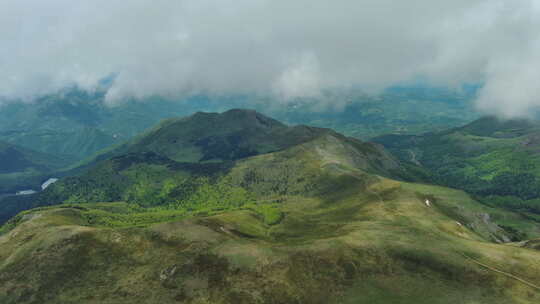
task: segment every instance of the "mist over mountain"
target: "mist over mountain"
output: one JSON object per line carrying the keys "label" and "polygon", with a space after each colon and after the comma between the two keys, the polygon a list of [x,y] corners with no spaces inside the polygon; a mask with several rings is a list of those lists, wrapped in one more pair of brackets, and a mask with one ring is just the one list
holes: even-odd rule
{"label": "mist over mountain", "polygon": [[53,94],[42,96],[32,103],[12,103],[0,106],[0,139],[11,143],[58,156],[72,162],[76,162],[112,145],[119,144],[151,127],[163,119],[190,114],[200,111],[222,111],[232,108],[240,108],[251,107],[291,124],[305,124],[322,127],[331,127],[348,135],[363,139],[388,133],[413,134],[419,132],[440,130],[469,122],[478,117],[472,105],[476,90],[466,91],[417,86],[415,87],[393,87],[379,95],[371,96],[356,90],[329,92],[322,98],[299,98],[287,105],[276,106],[273,99],[239,95],[216,97],[202,95],[178,100],[155,97],[137,101],[131,100],[115,106],[108,105],[104,99],[109,89],[105,87],[93,93],[76,88],[67,88]]}
{"label": "mist over mountain", "polygon": [[482,85],[475,104],[483,111],[509,117],[525,116],[539,105],[537,84],[540,38],[538,32],[539,6],[537,1],[511,1],[487,0],[440,2],[421,0],[398,3],[394,1],[350,0],[333,3],[306,1],[268,1],[162,0],[151,6],[145,1],[78,1],[56,0],[46,4],[38,0],[26,1],[8,0],[0,3],[0,37],[3,47],[0,53],[0,98],[8,100],[31,100],[73,84],[90,91],[99,86],[100,80],[111,75],[117,75],[105,98],[108,103],[115,104],[130,98],[141,99],[158,95],[166,98],[199,95],[253,95],[272,96],[279,105],[300,97],[318,97],[329,89],[361,88],[368,92],[376,92],[391,86],[412,83],[422,80],[438,86],[457,87],[468,83]]}

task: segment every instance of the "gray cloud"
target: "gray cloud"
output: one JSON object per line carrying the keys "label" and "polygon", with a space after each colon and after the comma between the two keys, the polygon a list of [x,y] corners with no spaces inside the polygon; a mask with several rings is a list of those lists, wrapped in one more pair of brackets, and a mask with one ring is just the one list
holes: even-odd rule
{"label": "gray cloud", "polygon": [[358,87],[371,91],[422,78],[439,85],[456,86],[466,82],[485,83],[477,101],[480,110],[508,116],[523,116],[532,108],[540,105],[538,80],[540,75],[540,12],[538,1],[464,0],[443,1],[421,0],[398,1],[390,0],[350,0],[332,1],[294,0],[129,0],[1,0],[0,8],[0,97],[28,99],[75,83],[86,89],[94,88],[98,80],[115,72],[118,76],[106,99],[113,103],[128,97],[142,98],[153,95],[176,96],[195,93],[218,94],[271,94],[277,100],[287,100],[299,96],[318,97],[323,89]]}

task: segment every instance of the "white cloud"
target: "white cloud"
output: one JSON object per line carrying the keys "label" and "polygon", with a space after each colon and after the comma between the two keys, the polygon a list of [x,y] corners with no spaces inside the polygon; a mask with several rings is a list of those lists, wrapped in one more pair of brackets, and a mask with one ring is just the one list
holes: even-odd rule
{"label": "white cloud", "polygon": [[75,83],[85,88],[93,88],[99,79],[116,72],[118,76],[106,99],[112,103],[127,97],[142,98],[153,95],[174,96],[193,93],[226,94],[272,94],[285,99],[300,96],[318,96],[323,89],[356,86],[374,90],[422,77],[440,85],[458,85],[464,82],[485,82],[478,101],[479,108],[489,112],[512,116],[525,114],[532,108],[540,105],[537,82],[540,59],[540,12],[537,0],[468,0],[441,1],[423,0],[396,1],[392,0],[153,0],[48,0],[0,0],[0,97],[28,99]]}
{"label": "white cloud", "polygon": [[320,80],[320,69],[318,59],[312,54],[303,54],[291,62],[274,83],[274,92],[284,100],[289,100],[298,97],[318,97],[320,92],[321,85]]}

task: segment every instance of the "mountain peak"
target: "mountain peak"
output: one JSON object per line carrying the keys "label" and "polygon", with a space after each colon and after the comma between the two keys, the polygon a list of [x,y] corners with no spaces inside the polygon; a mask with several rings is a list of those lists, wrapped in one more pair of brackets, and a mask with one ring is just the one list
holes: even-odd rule
{"label": "mountain peak", "polygon": [[328,131],[320,128],[296,127],[290,127],[253,110],[239,109],[234,109],[221,113],[215,113],[199,112],[187,117],[169,120],[128,145],[128,149],[123,151],[129,153],[152,152],[179,162],[197,162],[233,160],[249,156],[281,150],[291,146],[305,142]]}
{"label": "mountain peak", "polygon": [[184,119],[187,120],[205,120],[204,124],[209,122],[221,125],[229,127],[227,128],[234,127],[252,128],[263,129],[284,128],[286,125],[276,120],[266,116],[254,110],[248,109],[232,109],[221,113],[209,112],[198,112]]}

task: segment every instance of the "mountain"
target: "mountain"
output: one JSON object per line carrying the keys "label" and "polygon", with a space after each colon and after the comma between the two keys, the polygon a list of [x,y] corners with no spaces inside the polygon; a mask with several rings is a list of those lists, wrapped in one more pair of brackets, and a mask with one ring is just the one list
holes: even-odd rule
{"label": "mountain", "polygon": [[53,172],[67,165],[68,161],[58,157],[35,151],[0,141],[0,194],[7,193],[14,193],[19,190],[31,189],[39,186]]}
{"label": "mountain", "polygon": [[196,162],[233,160],[249,156],[280,150],[292,145],[307,141],[327,131],[326,130],[300,126],[291,128],[279,122],[254,111],[240,110],[230,110],[221,114],[199,112],[186,118],[168,120],[161,124],[158,128],[147,133],[130,144],[127,148],[127,153],[153,152],[179,162]]}
{"label": "mountain", "polygon": [[[109,151],[104,155],[152,152],[179,162],[186,162],[229,161],[251,156],[280,150],[309,141],[326,134],[343,137],[332,130],[301,125],[291,127],[252,110],[233,109],[220,114],[199,112],[187,117],[166,120],[156,127],[115,150]],[[351,138],[345,139],[351,142],[362,143]]]}
{"label": "mountain", "polygon": [[[65,202],[107,202],[125,200],[149,207],[160,205],[181,199],[186,195],[185,191],[172,190],[178,188],[195,188],[207,178],[213,180],[226,174],[237,161],[248,157],[282,150],[318,140],[325,141],[325,145],[341,149],[346,158],[368,170],[382,175],[406,177],[408,173],[399,163],[380,146],[345,137],[331,130],[304,126],[290,127],[254,111],[248,110],[230,110],[223,113],[197,113],[187,117],[166,120],[157,126],[132,140],[101,153],[85,162],[80,167],[61,173],[76,176],[67,177],[49,188],[44,192],[31,197],[3,199],[0,204],[0,224],[19,212],[26,209]],[[164,190],[165,185],[171,189]]]}
{"label": "mountain", "polygon": [[0,105],[0,140],[45,153],[57,155],[70,160],[74,163],[86,158],[103,149],[119,144],[136,136],[164,119],[192,114],[198,111],[223,111],[233,108],[253,108],[291,124],[303,124],[322,127],[330,127],[346,135],[362,139],[392,132],[407,134],[429,130],[433,131],[463,124],[477,118],[475,112],[470,109],[475,90],[454,91],[425,87],[392,88],[376,96],[369,96],[362,92],[353,90],[347,91],[329,92],[323,96],[313,99],[299,99],[287,104],[278,104],[276,100],[261,98],[257,96],[229,96],[223,97],[193,96],[176,100],[156,97],[146,98],[142,100],[125,100],[116,104],[109,104],[104,100],[112,79],[92,91],[85,91],[76,87],[66,88],[54,94],[41,96],[31,103],[16,101]]}
{"label": "mountain", "polygon": [[[233,109],[222,113],[197,113],[187,117],[166,120],[153,129],[122,145],[98,155],[87,163],[82,165],[80,175],[63,179],[42,196],[45,202],[96,202],[124,200],[130,198],[148,206],[168,198],[157,198],[161,185],[166,182],[174,183],[192,176],[220,177],[227,173],[240,160],[253,156],[286,150],[295,147],[310,147],[309,151],[320,147],[311,147],[316,143],[340,151],[340,157],[370,172],[388,176],[404,176],[408,173],[394,158],[378,145],[346,137],[331,130],[304,126],[296,126],[290,127],[254,111]],[[148,196],[152,193],[154,202]]]}
{"label": "mountain", "polygon": [[[464,192],[443,187],[407,182],[397,179],[409,170],[377,144],[361,142],[327,129],[287,126],[253,111],[233,110],[221,114],[201,113],[185,118],[168,121],[92,164],[78,176],[63,179],[42,193],[42,202],[63,204],[24,211],[11,219],[0,229],[0,302],[5,303],[348,303],[536,303],[540,300],[540,252],[517,242],[524,230],[532,240],[540,237],[539,223],[516,213],[480,204]],[[520,232],[505,228],[503,224],[510,220],[521,221]],[[221,154],[214,153],[213,142],[223,149]],[[197,137],[185,131],[197,127]]]}
{"label": "mountain", "polygon": [[538,165],[540,161],[540,125],[539,121],[523,120],[501,120],[494,117],[484,117],[464,126],[441,132],[429,133],[417,136],[388,135],[372,139],[385,146],[403,161],[408,161],[425,168],[438,183],[466,190],[477,195],[487,204],[507,207],[516,210],[521,210],[540,221],[540,169]]}

